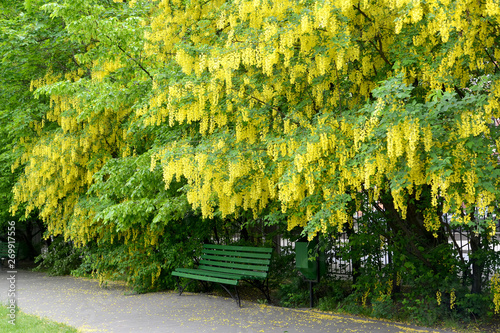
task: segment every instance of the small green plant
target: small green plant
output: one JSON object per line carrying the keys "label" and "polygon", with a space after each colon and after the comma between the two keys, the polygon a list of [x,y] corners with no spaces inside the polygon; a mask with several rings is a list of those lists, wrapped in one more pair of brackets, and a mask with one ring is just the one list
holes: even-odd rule
{"label": "small green plant", "polygon": [[390,296],[391,295],[385,294],[383,294],[378,297],[372,300],[372,316],[379,318],[384,318],[391,319],[393,318],[395,314],[393,301]]}
{"label": "small green plant", "polygon": [[433,299],[425,298],[419,298],[411,299],[407,298],[402,300],[403,311],[405,315],[410,321],[420,325],[429,326],[435,325],[438,320],[438,316],[435,305],[433,305],[437,302]]}
{"label": "small green plant", "polygon": [[268,303],[267,299],[263,298],[265,299],[257,299],[257,303],[260,304],[268,304]]}
{"label": "small green plant", "polygon": [[307,306],[309,302],[309,292],[306,287],[306,283],[300,278],[296,277],[291,279],[290,283],[281,285],[278,292],[280,300],[280,304],[285,307],[296,307]]}
{"label": "small green plant", "polygon": [[359,315],[370,315],[369,308],[370,307],[365,306],[364,307],[362,303],[361,305],[359,300],[360,300],[362,296],[358,292],[354,292],[349,295],[343,300],[339,303],[339,309],[341,312],[345,312],[350,314]]}
{"label": "small green plant", "polygon": [[338,308],[339,301],[337,298],[329,296],[325,296],[327,297],[320,298],[318,302],[318,308],[322,311],[332,311]]}
{"label": "small green plant", "polygon": [[315,288],[315,294],[319,296],[318,304],[318,308],[323,311],[331,311],[335,310],[339,308],[340,304],[350,292],[352,287],[351,285],[351,281],[339,279],[332,277],[321,279],[319,284]]}

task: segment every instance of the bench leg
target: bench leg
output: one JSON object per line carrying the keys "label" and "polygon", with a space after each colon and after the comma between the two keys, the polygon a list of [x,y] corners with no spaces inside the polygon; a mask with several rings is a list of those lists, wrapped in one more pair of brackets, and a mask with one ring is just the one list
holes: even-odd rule
{"label": "bench leg", "polygon": [[187,285],[181,286],[180,281],[180,279],[177,275],[176,277],[178,290],[179,292],[179,297],[182,294],[186,287],[194,281],[195,280],[191,280],[186,284]]}
{"label": "bench leg", "polygon": [[238,307],[242,308],[241,307],[241,301],[238,291],[236,284],[235,287],[235,292],[237,299]]}
{"label": "bench leg", "polygon": [[269,282],[267,278],[265,282],[256,282],[252,280],[244,280],[261,291],[267,300],[269,305],[270,303],[271,305],[270,291],[269,286]]}
{"label": "bench leg", "polygon": [[237,287],[235,284],[234,288],[235,288],[234,296],[232,292],[223,284],[221,284],[219,283],[221,287],[223,287],[228,293],[231,297],[231,298],[235,300],[239,307],[241,307],[241,303]]}
{"label": "bench leg", "polygon": [[271,302],[270,293],[269,284],[269,280],[270,279],[266,278],[265,288],[265,292],[264,290],[263,292],[268,302],[269,305]]}
{"label": "bench leg", "polygon": [[[219,283],[228,293],[231,297],[231,298],[235,300],[239,307],[241,307],[241,302],[238,290],[236,284],[234,287],[235,289],[234,294],[223,284]],[[188,285],[192,283],[192,282],[196,280],[190,280],[186,285],[182,286],[181,286],[180,282],[180,278],[177,276],[176,275],[176,280],[179,293],[179,297],[181,295]]]}
{"label": "bench leg", "polygon": [[177,275],[176,277],[176,281],[179,293],[179,296],[182,294],[180,282],[180,279]]}

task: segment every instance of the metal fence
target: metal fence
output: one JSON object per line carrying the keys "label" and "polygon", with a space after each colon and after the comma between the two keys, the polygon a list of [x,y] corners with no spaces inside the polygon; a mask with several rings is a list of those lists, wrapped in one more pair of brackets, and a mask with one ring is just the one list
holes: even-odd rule
{"label": "metal fence", "polygon": [[[347,233],[342,233],[331,239],[333,246],[326,251],[327,265],[329,274],[335,275],[341,277],[350,277],[352,274],[353,266],[350,260],[343,260],[338,254],[338,250],[342,247],[348,246],[349,241]],[[460,252],[466,262],[470,261],[470,253],[472,252],[470,240],[470,232],[464,230],[460,227],[454,229],[452,235],[448,240],[451,245],[459,252]],[[294,254],[295,243],[286,238],[278,237],[277,244],[282,254]],[[374,260],[379,260],[379,264],[381,267],[386,265],[391,262],[390,253],[382,248]],[[489,248],[500,255],[500,241],[495,244],[490,246]],[[500,240],[500,232],[497,232],[495,236],[496,240]],[[363,257],[360,263],[363,264]],[[369,258],[373,262],[374,258]]]}
{"label": "metal fence", "polygon": [[[326,256],[328,271],[329,274],[341,277],[349,278],[352,274],[353,270],[353,263],[349,260],[344,260],[340,255],[340,249],[346,249],[345,246],[350,246],[348,234],[344,232],[331,237],[329,241],[329,246],[326,250]],[[470,259],[470,253],[472,252],[470,240],[470,232],[460,227],[453,229],[449,238],[448,242],[459,252],[467,263]],[[295,243],[289,239],[281,235],[277,235],[272,239],[278,253],[285,255],[294,255],[295,251]],[[386,245],[380,249],[380,252],[368,258],[362,258],[361,265],[368,260],[373,264],[382,267],[391,262],[391,253],[388,252]],[[227,230],[221,232],[219,241],[226,243],[238,242],[243,237],[241,231],[243,229],[233,226],[229,226]],[[263,224],[259,226],[254,226],[253,235],[260,235],[264,239],[269,234],[269,230]],[[491,245],[491,250],[500,254],[500,243],[495,245]],[[353,230],[358,230],[356,219],[355,219]],[[495,236],[497,240],[500,240],[500,231]],[[449,219],[444,223],[450,223]],[[355,218],[359,218],[356,214]]]}

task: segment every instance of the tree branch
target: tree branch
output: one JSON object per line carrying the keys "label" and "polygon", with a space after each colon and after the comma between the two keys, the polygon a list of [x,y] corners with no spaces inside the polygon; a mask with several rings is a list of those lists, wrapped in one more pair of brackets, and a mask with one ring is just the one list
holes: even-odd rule
{"label": "tree branch", "polygon": [[152,81],[153,79],[153,78],[151,74],[144,68],[142,64],[130,55],[118,44],[117,43],[117,47],[130,59],[141,69],[149,76]]}
{"label": "tree branch", "polygon": [[393,65],[388,59],[384,53],[382,49],[382,43],[380,37],[377,38],[379,43],[380,48],[378,47],[377,46],[373,41],[369,40],[368,42],[374,47],[386,64],[387,64],[392,67]]}
{"label": "tree branch", "polygon": [[[393,65],[388,59],[384,53],[383,51],[382,42],[379,34],[377,38],[377,40],[379,45],[377,48],[377,46],[374,42],[370,40],[368,41],[377,51],[382,58],[388,65],[392,67]],[[353,9],[354,8],[364,17],[370,22],[374,22],[375,21],[366,14],[366,13],[361,10],[360,5],[358,2],[358,6],[353,5]]]}
{"label": "tree branch", "polygon": [[361,15],[365,17],[368,21],[373,22],[373,18],[372,20],[367,14],[362,11],[360,7],[360,3],[358,1],[358,6],[357,8],[354,4],[353,6]]}
{"label": "tree branch", "polygon": [[488,56],[493,64],[495,65],[495,73],[497,73],[500,69],[500,67],[498,65],[497,60],[496,62],[492,55],[488,52],[487,48],[485,46],[485,51]]}
{"label": "tree branch", "polygon": [[459,246],[453,233],[448,223],[444,223],[441,219],[441,224],[445,226],[445,227],[448,232],[449,237],[451,238],[454,245],[457,248],[460,259],[465,268],[466,264],[467,265],[464,257],[462,251],[461,247]]}
{"label": "tree branch", "polygon": [[[284,119],[287,116],[279,109],[281,108],[273,106],[246,92],[244,92],[244,95],[260,103],[269,107],[275,111]],[[301,125],[297,122],[290,119],[291,122],[295,124],[300,126]],[[232,90],[237,91],[235,88],[232,88]]]}

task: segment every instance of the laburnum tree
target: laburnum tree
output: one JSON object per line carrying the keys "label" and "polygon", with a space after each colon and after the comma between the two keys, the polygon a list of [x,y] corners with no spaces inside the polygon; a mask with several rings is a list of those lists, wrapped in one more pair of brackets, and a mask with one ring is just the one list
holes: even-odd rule
{"label": "laburnum tree", "polygon": [[[358,228],[379,238],[380,247],[388,246],[393,256],[392,274],[377,271],[387,282],[374,288],[379,277],[371,275],[362,293],[385,294],[400,286],[401,278],[413,281],[423,275],[436,288],[453,295],[449,274],[465,276],[463,284],[470,285],[473,293],[480,293],[492,257],[484,252],[495,232],[494,215],[498,197],[497,120],[498,116],[498,4],[494,2],[458,1],[282,1],[186,2],[162,1],[152,21],[147,52],[150,57],[179,66],[166,68],[170,75],[155,78],[153,89],[154,96],[144,113],[149,124],[189,125],[185,138],[171,142],[152,159],[162,164],[166,186],[172,179],[187,178],[189,202],[209,218],[216,212],[228,217],[249,210],[257,216],[278,210],[287,216],[289,229],[302,226],[311,238],[318,233],[329,234],[353,228],[353,212],[362,210],[367,223]],[[471,232],[471,260],[460,257],[459,265],[455,265],[454,256],[460,256],[448,245],[448,237],[454,237],[450,225],[462,226]],[[353,246],[347,256],[358,262],[367,254]],[[202,137],[194,139],[192,129]],[[179,78],[175,70],[183,72]]]}
{"label": "laburnum tree", "polygon": [[[350,250],[344,255],[356,263],[357,287],[364,304],[370,292],[375,303],[400,288],[401,283],[432,286],[430,293],[446,293],[453,309],[460,287],[464,294],[478,294],[495,265],[493,252],[488,250],[496,230],[494,217],[498,199],[498,151],[500,7],[497,1],[416,1],[315,1],[207,0],[119,1],[61,0],[41,6],[52,16],[64,20],[70,39],[84,48],[74,55],[75,69],[60,77],[48,71],[44,79],[32,81],[38,96],[49,96],[52,108],[38,124],[41,135],[20,160],[27,165],[14,191],[17,204],[27,203],[27,211],[37,208],[53,233],[61,233],[81,244],[104,237],[110,245],[114,239],[143,239],[134,249],[140,252],[147,238],[157,252],[158,224],[173,226],[163,210],[175,207],[179,229],[187,216],[198,216],[194,225],[205,226],[220,218],[231,222],[248,213],[271,224],[279,216],[286,216],[288,229],[300,228],[311,238],[317,235],[334,236],[346,230],[350,236]],[[469,260],[447,243],[457,225],[470,233],[472,252]],[[367,263],[374,250],[391,252],[393,261],[383,269]],[[56,123],[57,130],[45,131],[44,122]],[[168,263],[151,270],[157,278]],[[149,159],[149,172],[145,169],[144,158]],[[355,225],[352,215],[362,215]]]}
{"label": "laburnum tree", "polygon": [[[166,185],[176,177],[184,176],[188,182],[188,200],[208,218],[219,211],[224,217],[250,210],[257,216],[271,207],[287,215],[289,228],[304,227],[311,237],[318,233],[326,234],[351,228],[354,211],[384,210],[379,221],[379,236],[404,240],[399,246],[403,262],[409,253],[431,272],[450,269],[426,257],[429,249],[447,245],[450,223],[471,228],[475,249],[485,246],[495,230],[494,214],[498,195],[497,127],[499,87],[497,83],[498,68],[498,4],[493,2],[347,1],[280,1],[188,2],[162,1],[152,22],[147,51],[150,57],[178,64],[183,75],[173,81],[171,76],[155,78],[155,95],[145,113],[150,123],[187,124],[202,137],[194,141],[191,132],[186,131],[186,137],[168,144],[152,161],[162,163]],[[473,257],[464,271],[473,270],[472,291],[480,292],[484,261]],[[413,264],[400,266],[415,273]]]}

